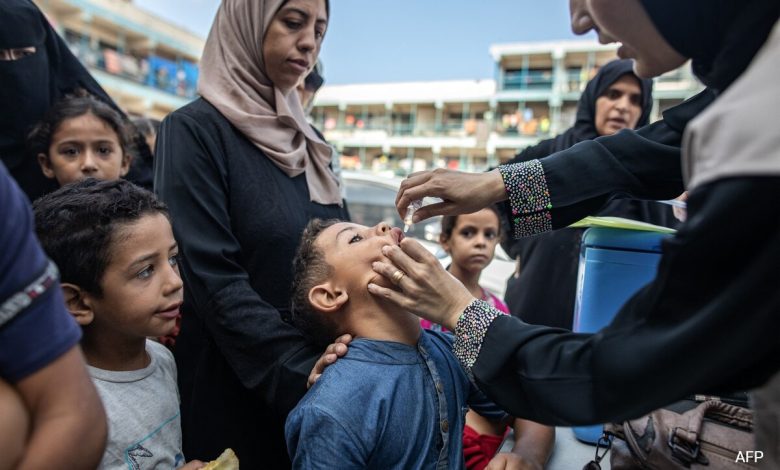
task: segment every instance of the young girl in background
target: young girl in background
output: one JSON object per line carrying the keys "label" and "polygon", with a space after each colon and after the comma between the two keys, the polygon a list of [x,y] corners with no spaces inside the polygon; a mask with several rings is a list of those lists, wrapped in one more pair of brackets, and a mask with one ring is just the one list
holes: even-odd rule
{"label": "young girl in background", "polygon": [[[479,281],[482,270],[493,260],[495,248],[501,239],[501,227],[497,210],[492,206],[474,213],[455,216],[444,216],[441,223],[440,244],[451,257],[451,264],[448,268],[449,272],[464,284],[475,298],[484,300],[508,315],[509,311],[503,301],[479,285]],[[506,423],[488,420],[470,409],[466,416],[466,424],[464,428],[464,459],[469,470],[483,470],[499,449],[507,430]],[[421,319],[422,326],[428,329],[443,330],[440,325]]]}
{"label": "young girl in background", "polygon": [[[509,313],[508,308],[503,301],[479,285],[479,280],[482,270],[493,260],[495,248],[501,240],[501,229],[497,209],[491,206],[474,213],[454,216],[443,216],[441,223],[441,232],[439,241],[442,247],[451,257],[451,264],[448,268],[449,272],[466,286],[474,297],[486,301],[504,313]],[[427,329],[442,330],[440,325],[421,319],[422,326]]]}
{"label": "young girl in background", "polygon": [[54,105],[28,136],[28,146],[32,154],[36,157],[45,176],[56,180],[60,186],[87,178],[94,178],[102,180],[114,180],[125,176],[129,169],[132,157],[129,151],[131,141],[126,121],[118,112],[108,105],[89,95],[77,96],[70,94]]}

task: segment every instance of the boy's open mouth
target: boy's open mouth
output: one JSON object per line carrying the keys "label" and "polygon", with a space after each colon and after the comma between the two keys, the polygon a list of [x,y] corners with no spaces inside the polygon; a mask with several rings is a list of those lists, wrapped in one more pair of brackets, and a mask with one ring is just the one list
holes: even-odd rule
{"label": "boy's open mouth", "polygon": [[393,239],[396,245],[399,245],[400,243],[404,238],[405,237],[402,231],[402,230],[397,227],[393,227],[390,232]]}

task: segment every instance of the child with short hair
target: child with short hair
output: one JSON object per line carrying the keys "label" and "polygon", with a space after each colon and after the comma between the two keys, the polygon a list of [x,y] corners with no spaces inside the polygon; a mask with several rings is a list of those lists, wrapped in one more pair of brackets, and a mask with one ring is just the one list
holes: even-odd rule
{"label": "child with short hair", "polygon": [[41,121],[36,125],[29,135],[27,141],[29,152],[37,159],[42,171],[46,177],[56,180],[60,186],[87,178],[94,178],[102,180],[114,180],[125,176],[130,169],[132,140],[128,123],[123,116],[109,105],[84,92],[77,95],[67,95],[48,110]]}
{"label": "child with short hair", "polygon": [[[451,351],[452,338],[447,334],[422,330],[418,318],[369,293],[367,286],[371,283],[392,287],[386,279],[373,271],[372,263],[389,260],[381,254],[383,246],[400,244],[402,232],[383,223],[373,227],[338,221],[322,221],[314,219],[306,228],[294,263],[293,322],[318,343],[326,344],[340,334],[349,333],[355,336],[346,355],[328,368],[288,417],[285,435],[294,468],[443,468],[460,469],[464,467],[462,440],[464,416],[468,406],[494,419],[507,419],[506,414],[488,401],[470,381]],[[515,419],[517,439],[512,454],[501,454],[498,459],[515,459],[541,466],[549,456],[551,445],[546,429],[539,433],[535,423]]]}
{"label": "child with short hair", "polygon": [[[164,346],[146,339],[170,333],[183,298],[183,284],[178,270],[177,245],[173,235],[166,206],[151,193],[123,180],[103,181],[88,179],[64,187],[37,200],[34,205],[37,234],[45,251],[60,269],[63,292],[67,308],[83,329],[82,347],[91,375],[105,406],[109,421],[109,439],[99,468],[177,468],[185,463],[181,448],[181,431],[175,362],[172,355]],[[192,461],[185,468],[200,468],[202,462]]]}

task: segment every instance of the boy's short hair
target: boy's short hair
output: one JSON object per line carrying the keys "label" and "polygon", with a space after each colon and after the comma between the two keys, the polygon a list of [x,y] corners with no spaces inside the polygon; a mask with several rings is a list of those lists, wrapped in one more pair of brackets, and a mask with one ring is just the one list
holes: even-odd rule
{"label": "boy's short hair", "polygon": [[338,325],[314,308],[309,301],[309,293],[313,287],[325,281],[332,273],[332,268],[325,259],[325,255],[315,244],[318,237],[325,229],[342,221],[335,219],[312,219],[304,230],[295,256],[293,260],[292,310],[292,323],[318,345],[328,345],[338,336]]}
{"label": "boy's short hair", "polygon": [[112,246],[117,240],[115,234],[122,225],[134,222],[147,215],[160,213],[168,217],[168,208],[151,193],[125,180],[101,181],[91,178],[66,185],[54,192],[37,199],[33,206],[35,217],[36,233],[46,253],[59,268],[62,282],[71,283],[94,295],[102,295],[101,281],[107,267],[111,260]]}

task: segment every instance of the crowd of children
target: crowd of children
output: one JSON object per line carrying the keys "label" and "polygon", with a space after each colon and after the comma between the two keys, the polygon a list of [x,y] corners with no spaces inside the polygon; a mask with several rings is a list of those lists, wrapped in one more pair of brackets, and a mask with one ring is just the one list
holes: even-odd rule
{"label": "crowd of children", "polygon": [[[688,59],[709,89],[664,113],[660,123],[585,142],[548,156],[478,175],[441,170],[411,175],[401,186],[396,204],[400,211],[427,195],[446,201],[420,208],[416,220],[445,212],[469,214],[444,219],[440,243],[453,259],[448,274],[431,254],[385,223],[370,227],[350,223],[333,163],[333,149],[307,121],[296,89],[316,63],[331,13],[329,0],[223,0],[204,48],[197,99],[164,119],[154,157],[134,150],[150,145],[77,60],[31,0],[4,0],[0,17],[0,101],[8,112],[0,113],[0,205],[5,215],[0,235],[0,468],[220,468],[203,462],[232,446],[246,468],[543,468],[552,450],[554,429],[506,413],[564,425],[630,418],[701,389],[753,389],[756,448],[767,452],[767,469],[780,462],[777,359],[778,301],[777,133],[772,130],[780,40],[777,0],[710,1],[632,0],[570,3],[574,32],[598,31],[602,42],[625,41],[618,53],[633,58],[637,77],[672,71]],[[656,279],[627,302],[612,324],[593,336],[527,324],[505,314],[504,303],[479,285],[479,277],[501,236],[499,217],[488,205],[509,199],[514,235],[521,236],[567,226],[613,197],[672,198],[690,189],[691,216],[665,248]],[[355,337],[348,348],[330,345],[324,355],[322,346],[345,332]],[[151,189],[154,158],[154,194],[124,179],[137,170]],[[497,452],[511,423],[515,431],[511,452]],[[456,331],[455,338],[435,323],[420,324],[418,314]],[[180,341],[155,340],[175,335],[184,310]],[[21,190],[34,202],[34,217]]]}

